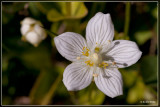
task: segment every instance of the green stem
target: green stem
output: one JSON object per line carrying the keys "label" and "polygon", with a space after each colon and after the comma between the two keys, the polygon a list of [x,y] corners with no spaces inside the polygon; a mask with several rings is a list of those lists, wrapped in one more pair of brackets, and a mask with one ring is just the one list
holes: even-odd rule
{"label": "green stem", "polygon": [[128,36],[128,32],[130,19],[130,3],[128,1],[126,4],[125,16],[125,20],[124,31],[124,37],[127,37]]}
{"label": "green stem", "polygon": [[42,27],[45,31],[46,29],[47,33],[49,33],[54,36],[50,36],[53,37],[57,36],[59,35],[51,31],[48,31],[50,30],[43,28],[45,27],[39,26]]}
{"label": "green stem", "polygon": [[94,90],[94,85],[93,81],[90,85],[89,91],[90,89],[88,96],[89,99],[88,99],[90,103],[92,100],[92,94]]}
{"label": "green stem", "polygon": [[56,80],[52,85],[48,93],[46,94],[41,103],[41,105],[45,105],[49,104],[49,103],[51,99],[54,95],[56,89],[62,78],[62,75],[60,73]]}
{"label": "green stem", "polygon": [[38,88],[41,83],[41,81],[43,77],[44,74],[45,76],[45,71],[42,70],[39,75],[34,85],[31,90],[29,95],[31,102],[31,104],[34,104],[35,100],[36,89]]}
{"label": "green stem", "polygon": [[69,92],[71,99],[71,100],[74,104],[78,105],[79,103],[79,101],[77,97],[76,96],[76,92],[72,91]]}

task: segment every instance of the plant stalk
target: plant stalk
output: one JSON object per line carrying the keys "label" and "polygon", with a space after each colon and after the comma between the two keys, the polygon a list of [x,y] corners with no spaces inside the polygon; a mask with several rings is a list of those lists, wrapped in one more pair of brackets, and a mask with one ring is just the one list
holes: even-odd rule
{"label": "plant stalk", "polygon": [[128,1],[126,4],[125,15],[125,19],[124,32],[124,37],[127,37],[128,35],[129,26],[130,20],[130,3]]}
{"label": "plant stalk", "polygon": [[62,75],[60,73],[56,80],[52,85],[49,91],[45,96],[41,103],[41,105],[45,105],[49,104],[49,103],[54,95],[55,92],[58,85],[62,79]]}

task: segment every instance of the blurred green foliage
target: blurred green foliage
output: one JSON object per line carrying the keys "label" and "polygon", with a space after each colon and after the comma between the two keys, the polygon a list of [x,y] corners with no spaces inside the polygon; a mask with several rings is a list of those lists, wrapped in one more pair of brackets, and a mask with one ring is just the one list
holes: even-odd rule
{"label": "blurred green foliage", "polygon": [[[46,104],[67,105],[75,104],[84,105],[98,105],[102,104],[107,105],[124,105],[128,104],[143,105],[148,104],[157,105],[157,43],[157,2],[134,2],[130,3],[130,19],[128,29],[128,34],[124,36],[125,11],[126,7],[126,3],[110,2],[3,2],[2,5],[2,105],[23,104],[37,104],[42,105]],[[62,81],[62,75],[65,68],[70,62],[63,58],[56,50],[53,39],[56,35],[48,32],[48,37],[36,48],[26,42],[21,41],[20,26],[20,21],[27,17],[32,17],[42,22],[45,28],[46,29],[57,34],[60,34],[67,31],[79,33],[85,36],[85,29],[87,24],[91,17],[92,17],[99,11],[106,13],[110,13],[115,27],[115,39],[122,39],[131,40],[137,42],[142,52],[143,52],[142,57],[136,64],[124,69],[119,69],[123,77],[124,84],[123,88],[124,92],[123,96],[119,96],[113,99],[106,96],[100,91],[97,88],[93,82],[90,86],[80,91],[74,92],[68,92]],[[155,101],[155,103],[141,103],[141,101]]]}

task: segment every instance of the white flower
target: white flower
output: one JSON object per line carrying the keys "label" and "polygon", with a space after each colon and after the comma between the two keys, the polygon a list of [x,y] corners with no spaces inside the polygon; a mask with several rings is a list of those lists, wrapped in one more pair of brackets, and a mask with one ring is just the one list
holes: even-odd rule
{"label": "white flower", "polygon": [[38,46],[40,42],[46,38],[46,35],[47,37],[45,30],[41,27],[44,25],[40,24],[42,23],[32,18],[28,17],[24,19],[21,23],[21,28],[20,30],[22,34],[22,40],[26,40],[27,41],[36,47],[37,46]]}
{"label": "white flower", "polygon": [[63,81],[66,87],[69,91],[73,91],[80,90],[87,87],[91,82],[93,78],[99,90],[100,90],[105,94],[112,98],[123,94],[123,92],[122,85],[123,87],[122,77],[119,71],[118,72],[118,68],[122,68],[127,67],[137,62],[140,58],[142,53],[138,48],[138,47],[135,42],[130,41],[126,40],[118,40],[112,41],[114,36],[114,27],[111,19],[110,14],[104,14],[100,12],[99,12],[89,21],[86,30],[86,36],[87,42],[80,34],[69,32],[64,33],[54,38],[55,44],[60,54],[67,59],[73,62],[73,63],[67,66],[63,74]]}

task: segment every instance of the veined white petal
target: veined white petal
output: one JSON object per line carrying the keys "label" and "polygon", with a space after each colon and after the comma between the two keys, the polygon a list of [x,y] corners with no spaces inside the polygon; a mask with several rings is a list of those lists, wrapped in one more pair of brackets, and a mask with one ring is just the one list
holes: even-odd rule
{"label": "veined white petal", "polygon": [[33,31],[28,33],[27,33],[26,37],[25,35],[27,41],[34,45],[38,45],[41,40],[37,34]]}
{"label": "veined white petal", "polygon": [[142,53],[139,49],[136,43],[131,41],[125,40],[115,40],[114,42],[113,40],[111,47],[107,53],[106,54],[105,53],[106,57],[110,57],[111,59],[112,60],[118,64],[115,64],[119,67],[117,68],[122,68],[127,67],[137,62],[140,58],[142,54]]}
{"label": "veined white petal", "polygon": [[91,82],[92,80],[92,76],[93,72],[94,71],[90,70],[90,67],[83,63],[73,63],[69,65],[68,65],[65,70],[63,74],[63,80],[65,87],[66,85],[67,90],[71,91],[75,91],[80,90],[87,87]]}
{"label": "veined white petal", "polygon": [[[109,43],[108,42],[108,41],[112,41],[114,36],[114,27],[111,19],[110,14],[104,14],[100,12],[98,12],[93,18],[92,17],[88,23],[86,30],[86,36],[87,42],[90,46],[95,46],[96,43],[100,44],[101,46]],[[89,47],[91,48],[93,47]]]}
{"label": "veined white petal", "polygon": [[35,24],[34,29],[34,30],[39,36],[43,41],[46,37],[47,36],[45,31],[41,26],[40,24]]}
{"label": "veined white petal", "polygon": [[23,36],[26,35],[30,28],[30,25],[25,24],[21,26],[20,30]]}
{"label": "veined white petal", "polygon": [[110,97],[114,98],[115,97],[123,94],[123,90],[122,88],[123,86],[122,77],[119,71],[117,70],[119,69],[115,69],[115,68],[111,70],[110,69],[106,69],[98,68],[97,66],[97,70],[99,70],[99,75],[96,77],[94,77],[95,82],[99,90],[100,90],[105,94]]}
{"label": "veined white petal", "polygon": [[86,47],[86,42],[84,38],[79,34],[71,32],[67,32],[65,33],[64,33],[54,38],[54,41],[57,49],[60,54],[67,59],[71,61],[75,61],[78,59],[75,59],[81,55],[83,50],[82,50],[85,45]]}

